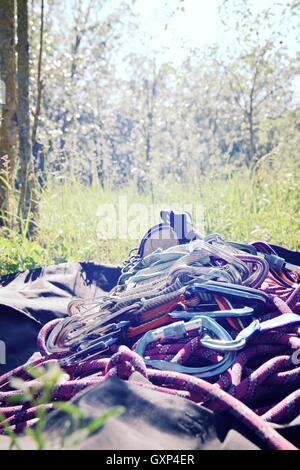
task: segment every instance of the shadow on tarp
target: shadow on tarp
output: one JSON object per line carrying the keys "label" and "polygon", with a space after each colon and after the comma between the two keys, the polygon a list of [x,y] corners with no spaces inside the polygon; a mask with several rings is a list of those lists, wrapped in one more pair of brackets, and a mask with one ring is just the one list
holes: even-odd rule
{"label": "shadow on tarp", "polygon": [[0,339],[6,343],[6,364],[0,364],[0,375],[24,363],[37,349],[36,345],[38,332],[44,324],[53,319],[66,316],[67,308],[70,301],[77,298],[95,297],[109,291],[115,286],[120,275],[120,268],[112,266],[106,266],[99,264],[83,262],[66,263],[29,270],[19,273],[0,276]]}

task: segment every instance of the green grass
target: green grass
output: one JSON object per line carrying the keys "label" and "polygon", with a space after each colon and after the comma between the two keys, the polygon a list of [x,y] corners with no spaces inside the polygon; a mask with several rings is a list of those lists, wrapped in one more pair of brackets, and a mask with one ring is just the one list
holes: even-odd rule
{"label": "green grass", "polygon": [[[35,367],[28,366],[27,371],[29,375],[32,379],[37,379],[38,384],[30,387],[26,381],[18,377],[11,377],[9,381],[11,387],[17,391],[17,395],[10,397],[9,402],[11,405],[22,404],[26,404],[31,408],[36,408],[35,416],[38,420],[34,427],[29,427],[24,430],[25,435],[29,436],[30,447],[35,450],[40,450],[56,448],[59,449],[76,446],[81,441],[99,429],[110,419],[121,414],[126,410],[123,406],[116,406],[108,409],[104,414],[92,419],[87,419],[82,411],[75,404],[64,402],[56,401],[52,403],[53,409],[63,410],[67,415],[64,425],[58,433],[45,439],[45,431],[47,412],[47,407],[52,401],[51,397],[55,389],[61,381],[64,373],[62,369],[56,364],[48,364],[46,367],[41,366]],[[3,428],[10,441],[9,448],[12,449],[22,450],[22,442],[19,438],[18,434],[15,434],[5,420],[5,416],[0,413],[0,428]]]}
{"label": "green grass", "polygon": [[[292,249],[300,249],[300,213],[299,168],[296,162],[279,160],[275,162],[266,162],[255,174],[246,169],[228,176],[221,175],[211,175],[195,185],[189,183],[178,185],[171,182],[161,182],[153,187],[151,194],[141,196],[132,188],[115,191],[104,191],[96,186],[87,187],[68,179],[59,183],[52,180],[41,197],[38,230],[34,241],[29,241],[13,229],[3,229],[0,233],[0,274],[71,260],[92,260],[96,262],[117,264],[126,259],[130,250],[135,247],[147,228],[159,220],[159,210],[163,208],[190,209],[198,226],[203,233],[219,233],[227,239],[242,241],[249,241],[259,239],[280,244]],[[110,204],[117,224],[117,232],[112,239],[99,239],[99,229],[103,229],[99,213],[105,204]],[[134,212],[129,213],[129,220],[135,233],[129,236],[121,229],[126,210],[118,206],[120,198],[131,211],[139,209],[135,204],[142,204],[144,208],[137,224],[133,222]]]}

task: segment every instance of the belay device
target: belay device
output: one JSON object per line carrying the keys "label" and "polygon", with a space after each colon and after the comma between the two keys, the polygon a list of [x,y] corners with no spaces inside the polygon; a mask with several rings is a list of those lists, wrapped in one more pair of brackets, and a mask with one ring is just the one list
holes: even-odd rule
{"label": "belay device", "polygon": [[138,249],[138,255],[143,258],[158,248],[165,249],[171,246],[188,243],[200,237],[192,225],[191,215],[187,212],[176,212],[172,210],[169,211],[165,210],[161,210],[160,216],[163,222],[151,227],[142,239]]}

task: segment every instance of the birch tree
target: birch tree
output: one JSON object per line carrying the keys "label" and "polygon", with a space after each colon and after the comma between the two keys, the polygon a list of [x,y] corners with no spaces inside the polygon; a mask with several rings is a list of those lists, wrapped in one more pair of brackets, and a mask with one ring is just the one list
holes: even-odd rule
{"label": "birch tree", "polygon": [[9,216],[9,197],[11,190],[16,162],[17,119],[16,116],[16,72],[15,49],[15,7],[14,0],[0,0],[0,78],[3,97],[2,110],[2,117],[0,105],[0,226],[7,224]]}
{"label": "birch tree", "polygon": [[17,14],[18,20],[17,24],[18,44],[18,70],[17,74],[18,90],[18,118],[19,140],[20,176],[20,187],[19,214],[22,225],[25,221],[25,227],[27,235],[31,235],[35,228],[34,217],[37,211],[37,194],[35,188],[35,179],[32,154],[30,126],[29,97],[29,51],[28,28],[28,4],[27,0],[17,0]]}

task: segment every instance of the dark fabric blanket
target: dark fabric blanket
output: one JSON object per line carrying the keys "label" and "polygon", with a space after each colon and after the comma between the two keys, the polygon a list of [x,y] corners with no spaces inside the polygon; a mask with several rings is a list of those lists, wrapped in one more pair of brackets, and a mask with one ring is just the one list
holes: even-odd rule
{"label": "dark fabric blanket", "polygon": [[120,272],[120,268],[91,263],[82,263],[67,263],[35,269],[10,275],[0,276],[0,339],[6,343],[6,364],[0,364],[0,375],[24,363],[36,350],[36,340],[38,332],[43,325],[54,318],[66,316],[67,306],[72,299],[79,298],[95,297],[109,291],[116,285]]}

